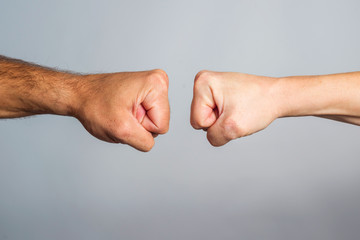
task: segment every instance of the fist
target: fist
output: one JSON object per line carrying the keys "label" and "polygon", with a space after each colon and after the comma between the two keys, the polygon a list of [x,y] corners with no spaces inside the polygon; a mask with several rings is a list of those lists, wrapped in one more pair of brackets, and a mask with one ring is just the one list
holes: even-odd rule
{"label": "fist", "polygon": [[102,74],[88,75],[83,77],[79,83],[78,89],[79,95],[77,111],[75,116],[92,135],[107,142],[128,144],[137,149],[143,151],[150,151],[154,144],[154,138],[159,134],[163,134],[168,132],[170,112],[168,98],[168,78],[166,73],[161,70],[153,70],[151,71]]}
{"label": "fist", "polygon": [[207,131],[207,137],[210,143],[214,146],[220,146],[225,144],[231,140],[249,135],[261,130],[268,126],[271,122],[279,116],[278,111],[276,98],[273,93],[273,87],[276,82],[274,78],[264,77],[239,73],[226,73],[206,71],[200,71],[195,78],[193,97],[191,108],[191,125],[196,129],[202,129]]}

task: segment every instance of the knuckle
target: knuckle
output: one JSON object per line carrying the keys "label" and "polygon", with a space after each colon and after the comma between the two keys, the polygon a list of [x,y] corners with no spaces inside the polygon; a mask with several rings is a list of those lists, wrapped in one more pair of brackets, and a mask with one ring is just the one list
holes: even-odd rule
{"label": "knuckle", "polygon": [[190,120],[191,126],[195,129],[202,129],[203,127],[203,123],[200,119],[200,118],[193,116],[192,116]]}
{"label": "knuckle", "polygon": [[225,144],[226,143],[221,142],[213,135],[208,132],[207,135],[208,142],[213,146],[215,147],[219,147]]}
{"label": "knuckle", "polygon": [[211,145],[215,147],[219,146],[212,136],[211,137],[208,133],[207,137],[208,141]]}
{"label": "knuckle", "polygon": [[155,143],[150,143],[152,144],[145,144],[142,148],[141,150],[144,152],[148,152],[153,148],[154,144]]}
{"label": "knuckle", "polygon": [[198,73],[197,74],[194,81],[194,90],[200,90],[202,87],[207,86],[208,86],[214,81],[215,77],[215,73],[207,70],[203,70]]}
{"label": "knuckle", "polygon": [[154,138],[152,138],[141,142],[141,143],[138,144],[136,148],[143,152],[148,152],[152,149],[155,144]]}
{"label": "knuckle", "polygon": [[167,89],[169,85],[168,75],[167,74],[164,70],[160,69],[157,69],[150,71],[148,78],[148,82],[149,81],[152,83],[158,85],[156,86],[162,87],[165,89]]}
{"label": "knuckle", "polygon": [[191,118],[190,121],[191,126],[195,129],[200,129],[201,128],[199,123],[198,120]]}
{"label": "knuckle", "polygon": [[223,145],[224,144],[220,144],[212,139],[211,137],[209,140],[208,138],[209,143],[214,147],[219,147]]}
{"label": "knuckle", "polygon": [[214,72],[206,70],[201,70],[203,71],[198,72],[195,78],[195,82],[204,82],[208,81],[214,77]]}
{"label": "knuckle", "polygon": [[125,120],[124,122],[120,122],[113,126],[113,131],[112,131],[116,138],[117,138],[121,141],[126,141],[130,136],[132,132],[131,128],[127,122]]}
{"label": "knuckle", "polygon": [[211,71],[207,70],[203,70],[199,71],[196,75],[195,80],[198,80],[209,75],[211,75]]}
{"label": "knuckle", "polygon": [[242,127],[240,126],[238,121],[232,117],[228,117],[230,118],[225,119],[223,123],[223,134],[225,139],[228,140],[232,140],[243,136],[244,135],[244,131]]}
{"label": "knuckle", "polygon": [[167,133],[169,129],[170,119],[170,109],[168,107],[165,109],[160,109],[159,113],[161,114],[159,118],[159,120],[155,126],[157,128],[155,133],[159,134],[163,134]]}
{"label": "knuckle", "polygon": [[156,133],[160,134],[163,134],[167,133],[169,129],[169,125],[168,123],[164,123],[163,125],[162,123],[160,127],[159,125],[158,132]]}

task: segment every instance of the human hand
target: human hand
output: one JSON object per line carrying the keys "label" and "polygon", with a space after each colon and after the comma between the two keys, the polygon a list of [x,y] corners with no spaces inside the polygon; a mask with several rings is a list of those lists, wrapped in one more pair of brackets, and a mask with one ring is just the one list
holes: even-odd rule
{"label": "human hand", "polygon": [[200,71],[195,78],[193,99],[191,107],[191,125],[196,129],[202,129],[207,131],[207,137],[210,143],[214,146],[221,146],[234,139],[250,135],[265,128],[274,120],[280,116],[279,105],[273,90],[273,86],[275,82],[276,78],[265,77],[239,73],[203,71]]}
{"label": "human hand", "polygon": [[135,72],[130,72],[103,74],[87,75],[80,80],[77,88],[78,94],[74,115],[92,135],[107,142],[128,144],[141,151],[150,151],[154,144],[154,138],[159,134],[163,134],[168,131],[169,125],[170,112],[168,98],[168,78],[165,72],[161,70],[151,70],[153,71]]}

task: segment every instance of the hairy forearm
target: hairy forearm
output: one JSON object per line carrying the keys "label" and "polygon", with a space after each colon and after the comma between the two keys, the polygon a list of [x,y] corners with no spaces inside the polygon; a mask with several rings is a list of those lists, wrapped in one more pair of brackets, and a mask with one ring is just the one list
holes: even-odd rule
{"label": "hairy forearm", "polygon": [[274,86],[275,91],[274,92],[279,103],[279,109],[280,117],[299,116],[306,116],[310,115],[328,118],[341,121],[348,122],[355,124],[360,124],[357,119],[360,115],[360,72],[355,72],[351,73],[337,74],[330,75],[312,76],[288,77],[277,79],[277,82]]}
{"label": "hairy forearm", "polygon": [[74,110],[75,96],[79,75],[56,71],[55,70],[28,63],[23,61],[0,56],[0,118],[22,117],[37,114],[47,114],[72,115]]}

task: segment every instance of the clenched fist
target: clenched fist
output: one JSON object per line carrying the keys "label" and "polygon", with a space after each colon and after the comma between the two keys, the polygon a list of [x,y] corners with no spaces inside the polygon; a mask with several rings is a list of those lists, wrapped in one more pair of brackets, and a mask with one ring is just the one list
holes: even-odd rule
{"label": "clenched fist", "polygon": [[83,76],[78,85],[78,106],[76,107],[74,115],[92,135],[107,142],[128,144],[141,151],[148,151],[154,146],[154,137],[158,134],[163,134],[168,131],[170,114],[168,98],[168,78],[165,72],[161,70],[152,70],[154,71],[101,74]]}
{"label": "clenched fist", "polygon": [[168,132],[170,114],[168,98],[168,76],[163,70],[156,70],[140,72],[130,72],[82,75],[64,72],[11,58],[0,56],[0,118],[10,118],[23,117],[38,114],[55,114],[76,117],[92,135],[107,142],[128,144],[142,151],[148,151],[154,146],[154,136]]}
{"label": "clenched fist", "polygon": [[225,144],[231,140],[249,135],[261,130],[268,126],[271,122],[279,116],[278,104],[272,91],[272,86],[275,80],[274,78],[264,77],[239,73],[228,73],[205,71],[200,71],[195,78],[194,89],[191,111],[191,125],[196,129],[203,129],[207,131],[207,137],[210,143],[214,146],[220,146]]}

